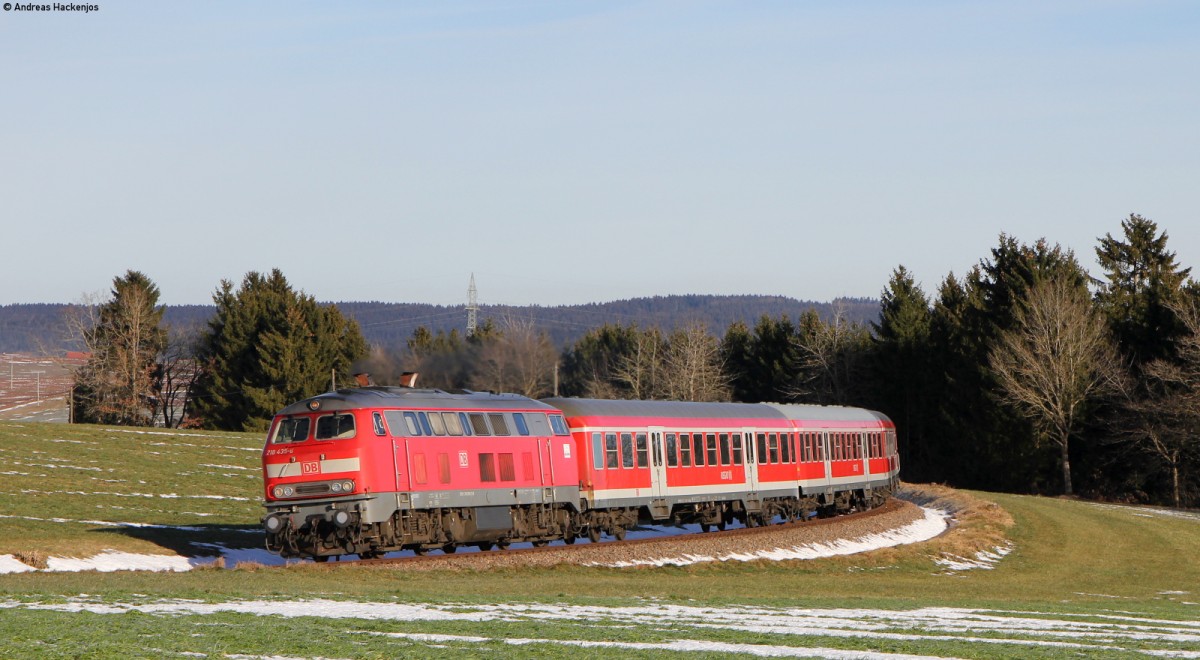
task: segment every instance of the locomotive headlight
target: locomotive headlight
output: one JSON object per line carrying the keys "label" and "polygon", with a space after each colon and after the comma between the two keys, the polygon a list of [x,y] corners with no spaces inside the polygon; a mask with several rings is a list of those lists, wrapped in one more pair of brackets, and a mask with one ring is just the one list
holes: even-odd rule
{"label": "locomotive headlight", "polygon": [[338,493],[342,491],[342,484],[338,482],[334,482],[330,487],[331,491],[335,493]]}
{"label": "locomotive headlight", "polygon": [[343,491],[348,493],[353,492],[354,488],[354,483],[351,481],[346,481],[341,483]]}
{"label": "locomotive headlight", "polygon": [[272,490],[274,497],[279,498],[283,497],[283,486],[277,486]]}
{"label": "locomotive headlight", "polygon": [[283,497],[291,497],[295,492],[293,487],[289,486],[285,486],[283,489]]}

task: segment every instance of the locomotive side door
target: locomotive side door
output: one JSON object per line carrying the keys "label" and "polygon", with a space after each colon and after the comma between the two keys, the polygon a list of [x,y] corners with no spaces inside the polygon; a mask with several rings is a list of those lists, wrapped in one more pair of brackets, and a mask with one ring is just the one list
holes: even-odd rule
{"label": "locomotive side door", "polygon": [[758,459],[756,458],[755,433],[753,428],[743,428],[742,433],[744,444],[744,459],[746,488],[750,492],[755,492],[759,491]]}

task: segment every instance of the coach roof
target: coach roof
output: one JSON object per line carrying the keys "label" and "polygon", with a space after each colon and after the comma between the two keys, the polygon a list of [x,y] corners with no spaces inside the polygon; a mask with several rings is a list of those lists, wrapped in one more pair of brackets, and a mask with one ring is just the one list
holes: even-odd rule
{"label": "coach roof", "polygon": [[[335,411],[364,408],[406,408],[500,410],[516,409],[554,411],[551,407],[541,402],[516,394],[502,394],[464,390],[455,393],[436,389],[422,389],[398,387],[373,387],[345,389],[325,393],[290,404],[278,413],[285,415],[317,411]],[[311,405],[315,402],[317,406],[314,410]]]}
{"label": "coach roof", "polygon": [[656,417],[700,418],[745,418],[782,420],[787,418],[777,410],[761,404],[710,402],[693,402],[589,399],[575,398],[548,398],[541,401],[561,410],[569,416],[600,416],[649,418]]}

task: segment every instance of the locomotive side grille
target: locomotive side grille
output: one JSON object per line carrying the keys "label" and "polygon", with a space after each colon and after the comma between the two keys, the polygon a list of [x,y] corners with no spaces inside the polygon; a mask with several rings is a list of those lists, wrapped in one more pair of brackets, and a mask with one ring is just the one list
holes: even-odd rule
{"label": "locomotive side grille", "polygon": [[330,485],[326,483],[320,483],[318,484],[304,484],[296,486],[296,495],[312,495],[330,493]]}

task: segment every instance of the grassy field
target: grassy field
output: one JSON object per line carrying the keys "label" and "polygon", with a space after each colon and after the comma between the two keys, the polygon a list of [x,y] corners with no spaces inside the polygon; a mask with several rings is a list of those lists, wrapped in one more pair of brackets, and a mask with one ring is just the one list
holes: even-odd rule
{"label": "grassy field", "polygon": [[[1200,658],[1200,515],[1063,500],[976,493],[959,499],[958,526],[933,541],[855,556],[808,561],[701,564],[678,568],[609,569],[572,566],[533,570],[409,572],[366,567],[208,568],[178,573],[29,572],[0,575],[0,657],[317,657],[332,658],[506,656],[660,657],[685,652],[694,655],[877,657],[893,654],[922,657],[1146,657],[1152,655]],[[195,552],[199,543],[258,548],[260,507],[259,436],[244,434],[133,430],[0,422],[0,555],[85,557],[107,550],[143,553]],[[1001,546],[1012,551],[991,570],[950,570],[937,560]]]}

